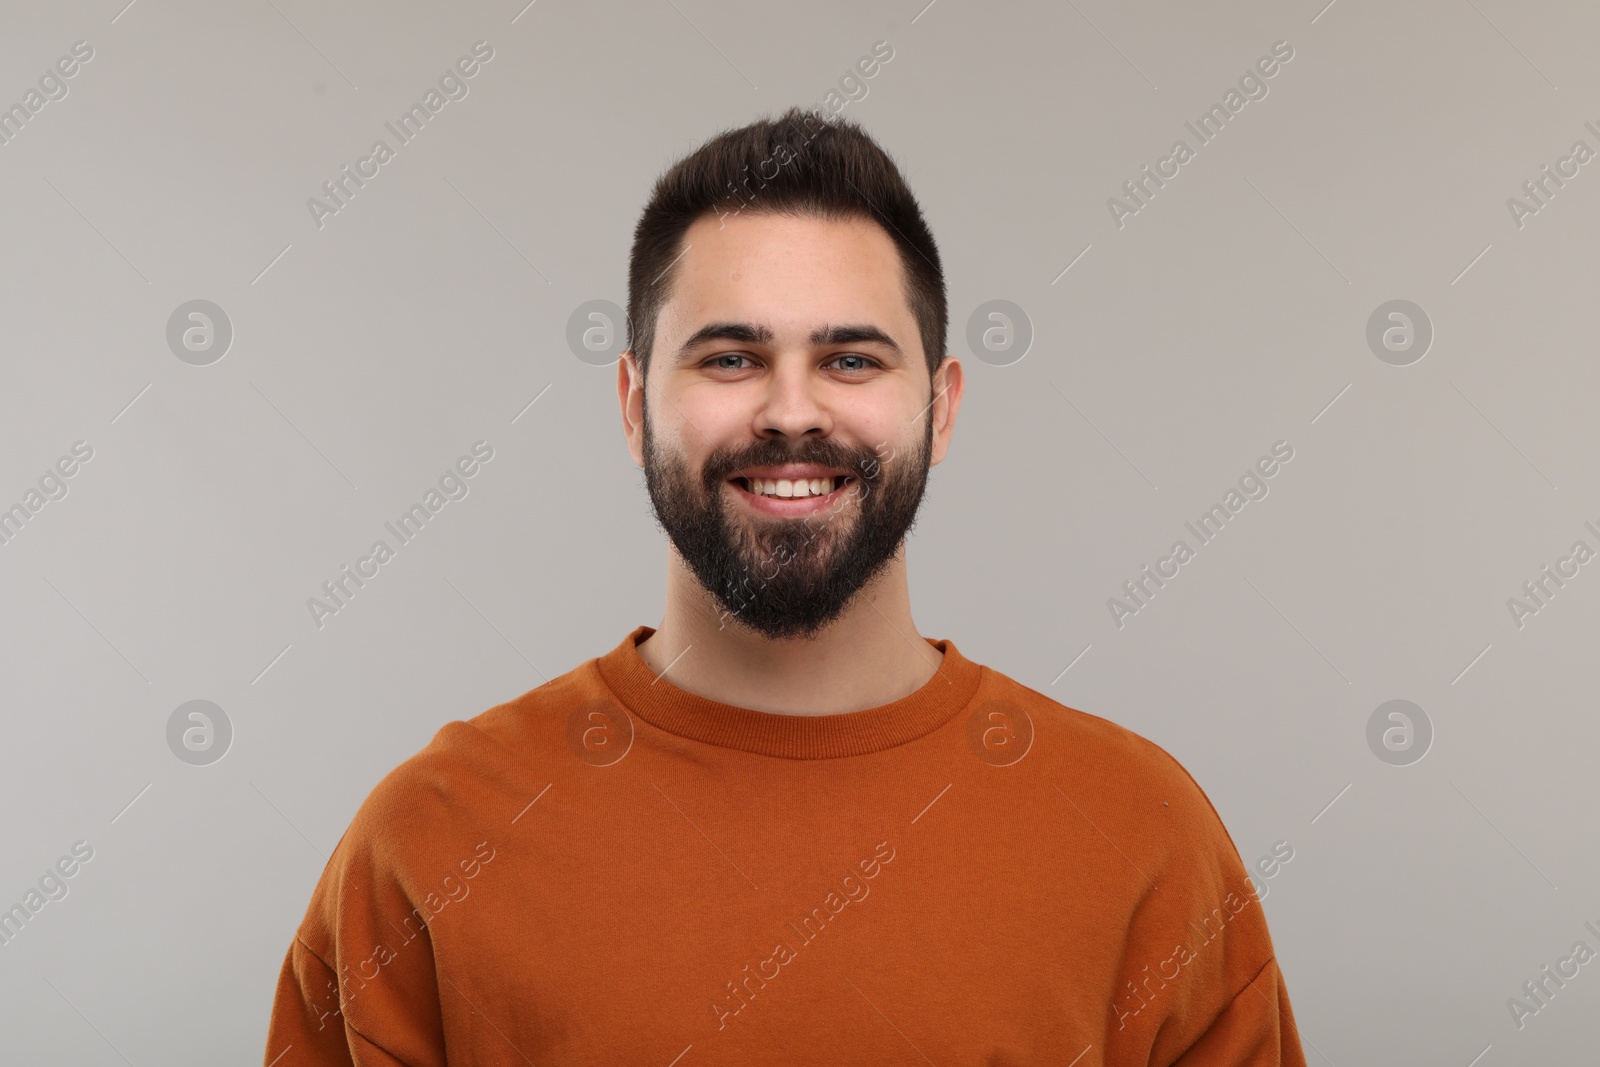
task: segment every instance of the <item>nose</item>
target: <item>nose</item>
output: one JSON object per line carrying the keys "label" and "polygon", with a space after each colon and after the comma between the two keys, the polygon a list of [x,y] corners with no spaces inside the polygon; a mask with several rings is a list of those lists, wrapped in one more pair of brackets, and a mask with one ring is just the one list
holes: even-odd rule
{"label": "nose", "polygon": [[775,434],[799,438],[811,435],[827,437],[832,432],[833,421],[822,393],[826,384],[818,373],[803,360],[777,361],[766,382],[755,416],[753,430],[759,436],[766,437]]}

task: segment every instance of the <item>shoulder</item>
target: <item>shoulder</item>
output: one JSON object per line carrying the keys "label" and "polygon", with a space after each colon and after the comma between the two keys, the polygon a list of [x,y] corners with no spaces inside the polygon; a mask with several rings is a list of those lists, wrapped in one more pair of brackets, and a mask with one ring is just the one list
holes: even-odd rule
{"label": "shoulder", "polygon": [[1216,853],[1237,855],[1232,840],[1205,791],[1182,763],[1158,743],[1107,718],[1067,705],[986,665],[974,703],[977,715],[989,704],[1015,715],[1021,729],[1031,733],[1031,748],[1025,758],[1034,761],[1076,809],[1106,830],[1113,826],[1138,835],[1167,840]]}
{"label": "shoulder", "polygon": [[531,769],[539,766],[546,782],[561,762],[549,756],[566,742],[568,713],[592,695],[592,660],[559,677],[466,719],[450,720],[439,727],[427,745],[388,771],[366,795],[337,848],[354,865],[400,872],[431,869],[444,853],[469,855],[483,840],[510,833],[515,820],[539,791]]}
{"label": "shoulder", "polygon": [[973,703],[980,707],[992,701],[1017,707],[1038,740],[1048,742],[1047,758],[1065,762],[1061,769],[1090,776],[1095,780],[1117,779],[1148,788],[1193,792],[1200,788],[1186,768],[1162,746],[1131,729],[1102,716],[1078,709],[1025,685],[987,665]]}

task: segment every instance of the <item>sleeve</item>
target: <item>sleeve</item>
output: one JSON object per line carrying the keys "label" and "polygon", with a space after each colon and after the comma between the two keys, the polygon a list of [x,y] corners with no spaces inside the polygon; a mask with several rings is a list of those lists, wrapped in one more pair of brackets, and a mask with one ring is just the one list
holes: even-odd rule
{"label": "sleeve", "polygon": [[322,1067],[397,1067],[404,1063],[348,1026],[342,1016],[334,972],[297,937],[292,941],[279,976],[269,1026],[265,1060],[267,1067],[295,1067],[300,1064]]}
{"label": "sleeve", "polygon": [[1200,1037],[1172,1062],[1172,1067],[1305,1067],[1306,1063],[1283,978],[1275,958],[1268,960],[1255,977],[1228,1004]]}
{"label": "sleeve", "polygon": [[417,865],[428,863],[427,841],[436,828],[402,775],[392,773],[367,797],[324,868],[280,970],[268,1028],[264,1064],[273,1067],[445,1067],[446,1054],[440,993],[432,940],[430,898],[414,876]]}
{"label": "sleeve", "polygon": [[[265,1067],[444,1067],[446,1061],[437,990],[430,948],[421,944],[395,950],[381,940],[373,949],[344,948],[373,943],[352,932],[328,954],[318,954],[298,934],[290,945],[280,972],[271,1011],[264,1060]],[[323,955],[343,961],[344,982]]]}
{"label": "sleeve", "polygon": [[[1118,1052],[1106,1061],[1152,1067],[1305,1067],[1304,1055],[1262,903],[1270,891],[1265,879],[1257,880],[1245,865],[1219,814],[1201,787],[1174,758],[1152,745],[1161,755],[1137,795],[1159,796],[1161,818],[1137,817],[1116,827],[1114,837],[1146,845],[1136,853],[1149,878],[1131,915],[1116,983],[1108,1041]],[[1279,866],[1292,861],[1292,847]]]}

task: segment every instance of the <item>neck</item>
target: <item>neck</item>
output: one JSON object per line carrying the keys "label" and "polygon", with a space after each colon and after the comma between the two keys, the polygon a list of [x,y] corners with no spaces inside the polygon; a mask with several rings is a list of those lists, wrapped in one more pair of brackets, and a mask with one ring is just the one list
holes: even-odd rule
{"label": "neck", "polygon": [[722,606],[707,592],[671,545],[665,611],[661,624],[638,648],[639,656],[659,677],[692,694],[755,711],[799,715],[824,715],[864,710],[897,701],[921,688],[936,673],[943,655],[920,636],[911,617],[903,548],[879,576],[862,588],[834,622],[812,639],[771,640],[740,625],[732,616],[724,619]]}

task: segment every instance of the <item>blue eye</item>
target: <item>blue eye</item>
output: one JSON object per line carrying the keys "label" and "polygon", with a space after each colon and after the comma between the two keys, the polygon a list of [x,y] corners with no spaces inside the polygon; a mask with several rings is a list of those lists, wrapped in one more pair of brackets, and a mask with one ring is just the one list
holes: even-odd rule
{"label": "blue eye", "polygon": [[[835,362],[843,360],[857,360],[869,365],[877,365],[877,361],[863,355],[850,353],[852,354],[843,354],[835,358]],[[856,368],[845,368],[863,370],[868,369],[867,365]]]}

